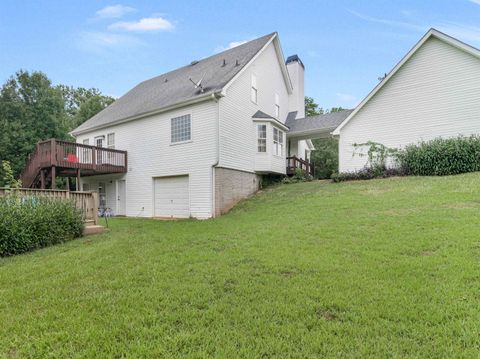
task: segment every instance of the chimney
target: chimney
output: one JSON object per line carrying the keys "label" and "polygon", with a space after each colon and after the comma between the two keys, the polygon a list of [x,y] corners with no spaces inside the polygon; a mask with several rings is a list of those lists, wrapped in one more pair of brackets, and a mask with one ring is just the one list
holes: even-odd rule
{"label": "chimney", "polygon": [[291,81],[293,89],[293,93],[289,96],[289,111],[297,111],[297,118],[305,118],[304,81],[304,73],[305,69],[303,64],[298,55],[292,55],[287,58],[286,63],[287,68]]}

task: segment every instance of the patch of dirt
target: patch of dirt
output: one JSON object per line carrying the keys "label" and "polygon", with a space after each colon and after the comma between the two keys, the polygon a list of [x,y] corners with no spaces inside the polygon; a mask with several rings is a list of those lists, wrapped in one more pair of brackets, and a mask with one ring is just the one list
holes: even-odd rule
{"label": "patch of dirt", "polygon": [[419,254],[422,256],[430,256],[434,255],[434,252],[429,250],[425,251],[424,251]]}
{"label": "patch of dirt", "polygon": [[316,311],[317,316],[321,319],[328,321],[341,321],[341,315],[343,311],[339,308],[336,306],[331,306],[327,307],[318,308]]}
{"label": "patch of dirt", "polygon": [[464,202],[452,203],[445,206],[446,208],[457,209],[467,209],[480,208],[480,201],[472,201],[470,202]]}

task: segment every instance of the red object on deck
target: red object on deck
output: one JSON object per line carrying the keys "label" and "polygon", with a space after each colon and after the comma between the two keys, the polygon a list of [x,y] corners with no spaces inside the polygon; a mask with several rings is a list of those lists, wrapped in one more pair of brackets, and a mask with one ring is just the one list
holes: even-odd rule
{"label": "red object on deck", "polygon": [[77,163],[78,161],[78,157],[74,154],[68,154],[67,157],[67,162],[73,163]]}

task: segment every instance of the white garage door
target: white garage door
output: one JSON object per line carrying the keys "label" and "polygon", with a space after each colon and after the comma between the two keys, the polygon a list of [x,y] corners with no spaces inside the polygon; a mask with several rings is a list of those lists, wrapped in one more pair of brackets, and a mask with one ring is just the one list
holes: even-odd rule
{"label": "white garage door", "polygon": [[177,176],[173,177],[156,178],[154,181],[154,188],[155,194],[154,198],[155,204],[155,217],[188,218],[190,215],[189,188],[189,176]]}

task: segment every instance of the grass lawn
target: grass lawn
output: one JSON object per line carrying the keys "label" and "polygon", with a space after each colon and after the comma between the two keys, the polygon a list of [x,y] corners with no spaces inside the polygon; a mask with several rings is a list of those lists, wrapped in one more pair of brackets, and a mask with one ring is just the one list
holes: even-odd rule
{"label": "grass lawn", "polygon": [[433,178],[397,178],[336,184],[317,182],[281,186],[266,190],[235,208],[231,213],[218,219],[205,221],[162,221],[135,219],[112,219],[110,233],[86,238],[12,258],[0,259],[0,356],[25,357],[274,357],[480,357],[480,178],[478,174]]}

